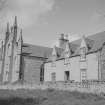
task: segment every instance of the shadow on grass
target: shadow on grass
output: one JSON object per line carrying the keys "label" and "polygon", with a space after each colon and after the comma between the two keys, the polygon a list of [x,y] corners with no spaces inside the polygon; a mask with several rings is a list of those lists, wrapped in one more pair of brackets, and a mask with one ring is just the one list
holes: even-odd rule
{"label": "shadow on grass", "polygon": [[16,98],[12,98],[0,99],[0,105],[39,105],[44,101],[48,99],[43,97],[43,98],[38,97],[34,98],[29,98],[23,99],[25,98],[14,97]]}
{"label": "shadow on grass", "polygon": [[[18,90],[14,91],[6,90],[5,91],[1,90],[0,93],[0,105],[105,105],[105,98],[101,97],[97,95],[84,93],[80,93],[76,91],[72,92],[56,90],[49,88],[46,90]],[[104,94],[103,92],[102,95]]]}

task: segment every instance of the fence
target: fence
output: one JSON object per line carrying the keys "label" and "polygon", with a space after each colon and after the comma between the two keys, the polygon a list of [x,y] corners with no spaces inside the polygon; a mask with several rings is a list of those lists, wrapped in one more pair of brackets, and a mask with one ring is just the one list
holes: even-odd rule
{"label": "fence", "polygon": [[54,83],[45,83],[45,87],[46,85],[49,89],[50,88],[61,90],[76,91],[88,93],[93,93],[97,94],[101,93],[105,93],[105,82],[95,82],[81,83],[77,82],[71,83],[56,82]]}

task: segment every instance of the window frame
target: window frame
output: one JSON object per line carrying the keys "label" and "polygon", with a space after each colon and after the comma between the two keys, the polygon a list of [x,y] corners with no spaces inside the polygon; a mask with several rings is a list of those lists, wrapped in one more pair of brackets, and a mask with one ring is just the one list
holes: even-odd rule
{"label": "window frame", "polygon": [[68,57],[66,58],[64,58],[64,65],[69,65],[70,63],[70,58]]}
{"label": "window frame", "polygon": [[51,62],[51,67],[56,67],[56,62],[54,61]]}
{"label": "window frame", "polygon": [[86,47],[82,47],[81,49],[80,47],[80,59],[81,61],[85,61],[86,59]]}
{"label": "window frame", "polygon": [[51,80],[52,82],[56,81],[56,72],[52,72],[51,75]]}
{"label": "window frame", "polygon": [[81,75],[80,73],[81,81],[81,82],[87,80],[87,69],[81,69],[80,71]]}

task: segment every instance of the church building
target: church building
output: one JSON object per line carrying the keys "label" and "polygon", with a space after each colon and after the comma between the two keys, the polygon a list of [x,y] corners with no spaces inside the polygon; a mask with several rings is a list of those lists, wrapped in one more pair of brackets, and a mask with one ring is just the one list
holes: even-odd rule
{"label": "church building", "polygon": [[51,52],[51,48],[44,47],[36,45],[32,45],[30,44],[24,43],[22,36],[22,29],[18,27],[17,17],[15,17],[15,20],[13,25],[11,27],[8,22],[7,25],[5,36],[5,39],[1,41],[0,56],[0,84],[5,84],[18,83],[35,84],[40,83],[40,81],[43,81],[44,77],[44,72],[43,67],[44,63],[48,57],[48,56]]}

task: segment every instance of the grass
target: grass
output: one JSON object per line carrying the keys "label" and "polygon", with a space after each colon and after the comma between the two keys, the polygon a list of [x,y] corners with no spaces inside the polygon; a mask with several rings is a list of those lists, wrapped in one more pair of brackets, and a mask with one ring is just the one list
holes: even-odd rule
{"label": "grass", "polygon": [[91,94],[81,93],[75,91],[75,92],[62,91],[52,90],[54,89],[40,90],[24,90],[20,89],[22,90],[15,90],[17,91],[9,90],[0,90],[0,105],[105,105],[105,99],[99,96]]}

